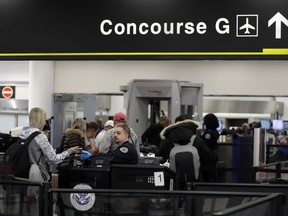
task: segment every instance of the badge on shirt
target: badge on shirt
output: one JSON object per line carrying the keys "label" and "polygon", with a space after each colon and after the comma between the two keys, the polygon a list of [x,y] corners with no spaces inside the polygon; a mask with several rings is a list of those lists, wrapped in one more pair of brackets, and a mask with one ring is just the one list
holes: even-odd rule
{"label": "badge on shirt", "polygon": [[205,136],[205,140],[206,138],[207,140],[211,138],[211,134],[209,133],[208,132]]}
{"label": "badge on shirt", "polygon": [[121,147],[120,150],[122,153],[127,153],[128,152],[128,148],[126,147]]}

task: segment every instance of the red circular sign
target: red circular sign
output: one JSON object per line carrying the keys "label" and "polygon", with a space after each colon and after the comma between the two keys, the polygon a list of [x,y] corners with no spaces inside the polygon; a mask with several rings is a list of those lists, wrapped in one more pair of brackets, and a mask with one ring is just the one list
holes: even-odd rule
{"label": "red circular sign", "polygon": [[13,89],[9,86],[5,86],[2,90],[2,96],[5,98],[11,98],[13,95]]}

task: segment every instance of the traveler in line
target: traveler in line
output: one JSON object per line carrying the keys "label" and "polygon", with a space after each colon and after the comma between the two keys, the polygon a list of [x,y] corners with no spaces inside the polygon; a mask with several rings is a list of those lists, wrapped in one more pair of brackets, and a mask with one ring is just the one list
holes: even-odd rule
{"label": "traveler in line", "polygon": [[[43,181],[48,181],[50,178],[47,167],[48,164],[45,162],[57,164],[61,162],[66,158],[72,155],[80,152],[80,149],[78,145],[68,148],[64,151],[58,154],[56,154],[53,148],[48,140],[47,136],[42,133],[35,137],[32,141],[29,146],[29,154],[31,163],[38,164],[41,174]],[[40,108],[36,107],[31,109],[29,113],[29,126],[24,127],[19,137],[22,139],[27,139],[33,132],[38,131],[42,131],[44,126],[46,122],[45,121],[47,117],[45,111]]]}
{"label": "traveler in line", "polygon": [[[200,164],[201,164],[199,176],[199,181],[211,181],[211,179],[209,171],[207,171],[206,167],[211,167],[212,165],[213,158],[212,154],[210,150],[203,140],[197,135],[196,131],[199,125],[199,123],[191,119],[192,115],[191,117],[185,114],[183,114],[178,116],[175,120],[175,124],[170,125],[163,130],[160,134],[163,140],[162,144],[161,142],[161,147],[159,151],[156,155],[156,156],[160,156],[165,160],[162,160],[162,163],[165,163],[169,158],[170,153],[172,149],[173,147],[174,149],[174,142],[169,135],[171,131],[171,128],[177,127],[181,128],[185,128],[185,130],[183,130],[183,134],[180,136],[187,137],[192,137],[192,135],[196,135],[193,144],[197,150],[200,158]],[[179,145],[179,140],[178,143]]]}
{"label": "traveler in line", "polygon": [[[86,122],[83,118],[76,118],[72,123],[71,128],[69,128],[64,131],[64,135],[62,138],[60,146],[58,150],[60,152],[64,151],[72,147],[77,146],[81,148],[82,149],[86,149],[85,146],[85,142]],[[59,166],[73,166],[75,155],[72,155],[68,157],[70,158],[66,158]]]}
{"label": "traveler in line", "polygon": [[89,122],[89,124],[88,122],[86,126],[85,137],[85,146],[86,150],[88,150],[90,152],[94,152],[95,148],[95,138],[98,130],[98,126],[96,122]]}
{"label": "traveler in line", "polygon": [[142,135],[141,137],[142,141],[142,144],[146,143],[146,144],[158,146],[156,147],[159,148],[161,141],[160,135],[161,131],[171,123],[169,118],[166,116],[164,115],[160,117],[159,122],[155,124],[151,124],[145,131]]}
{"label": "traveler in line", "polygon": [[95,143],[94,152],[96,151],[97,153],[99,150],[99,144],[102,140],[106,132],[107,131],[113,128],[114,128],[114,124],[113,120],[110,120],[106,121],[104,126],[104,130],[103,130],[97,135],[95,139]]}

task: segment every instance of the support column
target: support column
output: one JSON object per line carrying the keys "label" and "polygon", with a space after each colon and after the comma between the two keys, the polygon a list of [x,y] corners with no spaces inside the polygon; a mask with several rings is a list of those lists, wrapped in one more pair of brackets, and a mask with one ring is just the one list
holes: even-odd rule
{"label": "support column", "polygon": [[55,63],[54,61],[30,61],[29,64],[29,106],[28,104],[29,111],[34,107],[39,107],[45,110],[47,114],[47,118],[50,118],[53,114],[53,101],[54,85]]}

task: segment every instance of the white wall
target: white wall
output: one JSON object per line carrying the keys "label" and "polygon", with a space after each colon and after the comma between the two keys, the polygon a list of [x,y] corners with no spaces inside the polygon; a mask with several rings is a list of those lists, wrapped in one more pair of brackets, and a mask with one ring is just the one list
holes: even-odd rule
{"label": "white wall", "polygon": [[119,85],[125,85],[132,79],[167,79],[186,80],[195,83],[204,83],[204,95],[274,95],[288,95],[286,80],[288,80],[288,61],[57,61],[55,65],[55,92],[60,93],[88,93],[111,92],[120,92]]}
{"label": "white wall", "polygon": [[[248,96],[252,95],[254,99],[261,95],[270,96],[279,96],[275,99],[284,103],[284,119],[288,119],[288,92],[287,87],[288,73],[288,61],[55,61],[55,78],[54,93],[97,93],[104,92],[109,93],[120,92],[119,85],[126,85],[131,79],[171,79],[191,81],[193,83],[204,83],[204,95],[239,95]],[[29,79],[29,61],[0,61],[0,85],[9,83],[16,84],[16,99],[28,99]],[[123,98],[119,97],[115,97],[112,101],[112,108],[109,112],[112,116],[114,111],[123,110]],[[266,96],[259,99],[268,100]]]}
{"label": "white wall", "polygon": [[29,62],[27,61],[0,61],[0,75],[1,79],[0,80],[0,84],[4,82],[28,82],[29,80],[29,75],[28,77],[29,71]]}
{"label": "white wall", "polygon": [[0,61],[0,85],[9,85],[16,86],[15,93],[16,91],[15,98],[18,99],[28,99],[29,91],[28,92],[29,80],[29,62],[27,61]]}
{"label": "white wall", "polygon": [[[128,84],[131,79],[168,79],[187,80],[196,83],[204,83],[204,95],[263,95],[288,96],[286,80],[288,80],[288,61],[55,61],[55,80],[54,93],[97,93],[104,92],[108,93],[115,92],[120,92],[119,86]],[[25,83],[18,86],[16,90],[16,99],[28,99],[29,69],[29,61],[4,61],[0,63],[0,84],[11,82],[20,82]]]}

